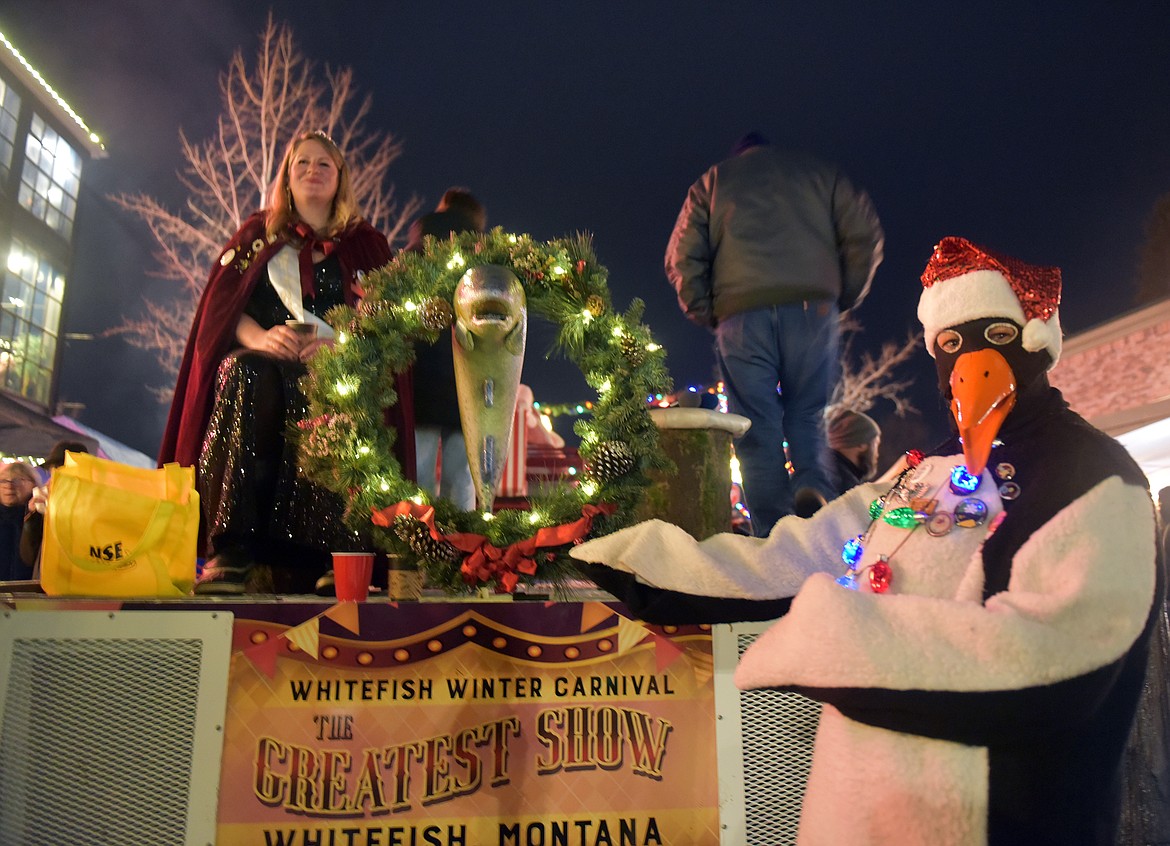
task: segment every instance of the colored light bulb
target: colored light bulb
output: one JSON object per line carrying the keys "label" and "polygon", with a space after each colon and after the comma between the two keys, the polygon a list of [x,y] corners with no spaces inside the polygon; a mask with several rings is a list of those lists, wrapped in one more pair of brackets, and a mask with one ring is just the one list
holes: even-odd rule
{"label": "colored light bulb", "polygon": [[888,591],[892,580],[892,568],[884,561],[877,561],[869,569],[868,576],[871,589],[874,593],[884,593]]}
{"label": "colored light bulb", "polygon": [[973,492],[979,487],[980,481],[980,477],[972,474],[967,470],[966,466],[960,464],[955,466],[951,471],[950,480],[950,488],[956,495],[964,496]]}
{"label": "colored light bulb", "polygon": [[917,513],[914,509],[907,507],[900,507],[891,510],[882,515],[882,518],[885,523],[898,528],[912,528],[916,526],[921,522]]}
{"label": "colored light bulb", "polygon": [[855,577],[852,571],[836,579],[836,583],[850,590],[858,590],[858,585]]}
{"label": "colored light bulb", "polygon": [[846,565],[851,569],[855,569],[863,553],[864,549],[862,542],[862,535],[856,537],[848,540],[844,543],[841,556]]}

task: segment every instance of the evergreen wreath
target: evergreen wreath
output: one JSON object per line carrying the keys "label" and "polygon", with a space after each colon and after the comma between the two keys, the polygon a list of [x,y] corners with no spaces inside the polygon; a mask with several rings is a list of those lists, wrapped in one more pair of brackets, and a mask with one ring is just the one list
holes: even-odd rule
{"label": "evergreen wreath", "polygon": [[[588,236],[541,242],[497,228],[487,233],[463,233],[442,241],[427,236],[422,253],[399,252],[389,264],[361,279],[364,295],[357,309],[341,305],[325,316],[336,332],[336,343],[313,356],[303,383],[311,413],[299,426],[301,464],[310,479],[345,498],[345,522],[381,550],[415,558],[429,585],[454,594],[471,592],[485,584],[509,592],[518,584],[549,583],[559,587],[576,572],[567,553],[577,537],[604,535],[631,524],[649,481],[646,470],[671,468],[647,409],[647,398],[670,390],[664,352],[641,322],[645,303],[635,299],[624,314],[613,310],[605,267],[598,263]],[[529,315],[539,315],[559,327],[554,350],[576,364],[597,396],[590,415],[574,422],[585,470],[577,485],[562,484],[529,499],[531,510],[503,509],[492,515],[458,509],[449,499],[432,499],[406,477],[392,452],[396,432],[383,424],[384,410],[397,402],[394,376],[412,365],[416,341],[432,342],[450,330],[454,288],[468,268],[489,264],[509,267],[524,286]]]}

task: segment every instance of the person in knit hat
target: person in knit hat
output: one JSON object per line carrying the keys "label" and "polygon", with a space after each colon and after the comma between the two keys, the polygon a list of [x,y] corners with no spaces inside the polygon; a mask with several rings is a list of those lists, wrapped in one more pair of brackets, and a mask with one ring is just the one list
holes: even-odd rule
{"label": "person in knit hat", "polygon": [[774,621],[741,656],[734,678],[739,688],[798,692],[823,704],[798,829],[801,846],[852,844],[915,846],[1113,846],[1122,808],[1122,757],[1142,692],[1152,636],[1163,618],[1164,584],[1157,523],[1146,477],[1124,448],[1071,410],[1046,376],[1060,356],[1060,270],[1003,256],[960,237],[939,241],[926,267],[918,312],[954,434],[931,451],[907,453],[896,479],[858,485],[805,520],[785,517],[767,539],[720,534],[701,542],[663,521],[646,521],[573,548],[585,574],[623,601],[631,613],[656,624]]}
{"label": "person in knit hat", "polygon": [[862,412],[844,409],[831,416],[827,428],[827,441],[834,458],[833,481],[837,495],[875,477],[877,472],[881,434],[878,424],[870,417]]}

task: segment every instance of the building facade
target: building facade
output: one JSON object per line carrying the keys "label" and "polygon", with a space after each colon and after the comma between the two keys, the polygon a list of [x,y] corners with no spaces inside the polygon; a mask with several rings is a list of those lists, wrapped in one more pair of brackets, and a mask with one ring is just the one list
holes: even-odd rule
{"label": "building facade", "polygon": [[73,237],[86,162],[106,155],[100,140],[4,35],[0,32],[0,255],[5,260],[0,270],[0,395],[51,415],[56,405],[63,310],[73,258]]}
{"label": "building facade", "polygon": [[1142,466],[1155,493],[1170,486],[1170,298],[1130,312],[1091,329],[1065,339],[1061,358],[1051,374],[1051,380],[1075,409],[1096,426],[1119,440]]}

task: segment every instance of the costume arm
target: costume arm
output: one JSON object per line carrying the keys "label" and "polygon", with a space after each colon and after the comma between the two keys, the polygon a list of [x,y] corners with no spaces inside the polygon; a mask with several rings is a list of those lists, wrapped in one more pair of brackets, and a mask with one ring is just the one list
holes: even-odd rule
{"label": "costume arm", "polygon": [[841,260],[843,285],[839,303],[842,312],[860,304],[868,292],[874,273],[883,259],[884,235],[879,219],[867,194],[853,186],[846,176],[839,174],[834,187],[833,202],[833,214],[838,250]]}
{"label": "costume arm", "polygon": [[712,177],[709,173],[692,185],[678,217],[668,245],[665,264],[666,275],[676,290],[680,306],[687,318],[698,325],[708,328],[715,326],[711,272],[713,252],[710,240],[710,189],[708,183]]}
{"label": "costume arm", "polygon": [[739,687],[795,689],[834,706],[855,720],[975,744],[980,733],[1002,740],[1005,731],[1038,724],[1050,729],[1062,721],[1073,722],[1109,691],[1121,661],[1144,628],[1155,592],[1155,531],[1152,507],[1146,492],[1112,476],[1072,503],[1038,529],[1013,558],[1009,588],[983,603],[906,595],[882,595],[844,590],[825,576],[811,576],[792,603],[790,613],[762,635],[741,660],[735,679]]}
{"label": "costume arm", "polygon": [[788,602],[811,572],[841,573],[845,569],[840,556],[842,539],[858,535],[868,522],[867,504],[883,490],[873,485],[862,485],[831,502],[809,520],[789,516],[779,521],[768,538],[761,539],[723,533],[699,542],[677,526],[657,520],[647,521],[573,548],[572,558],[595,565],[584,569],[588,576],[627,604],[636,615],[653,622],[695,623],[774,619],[787,609]]}

